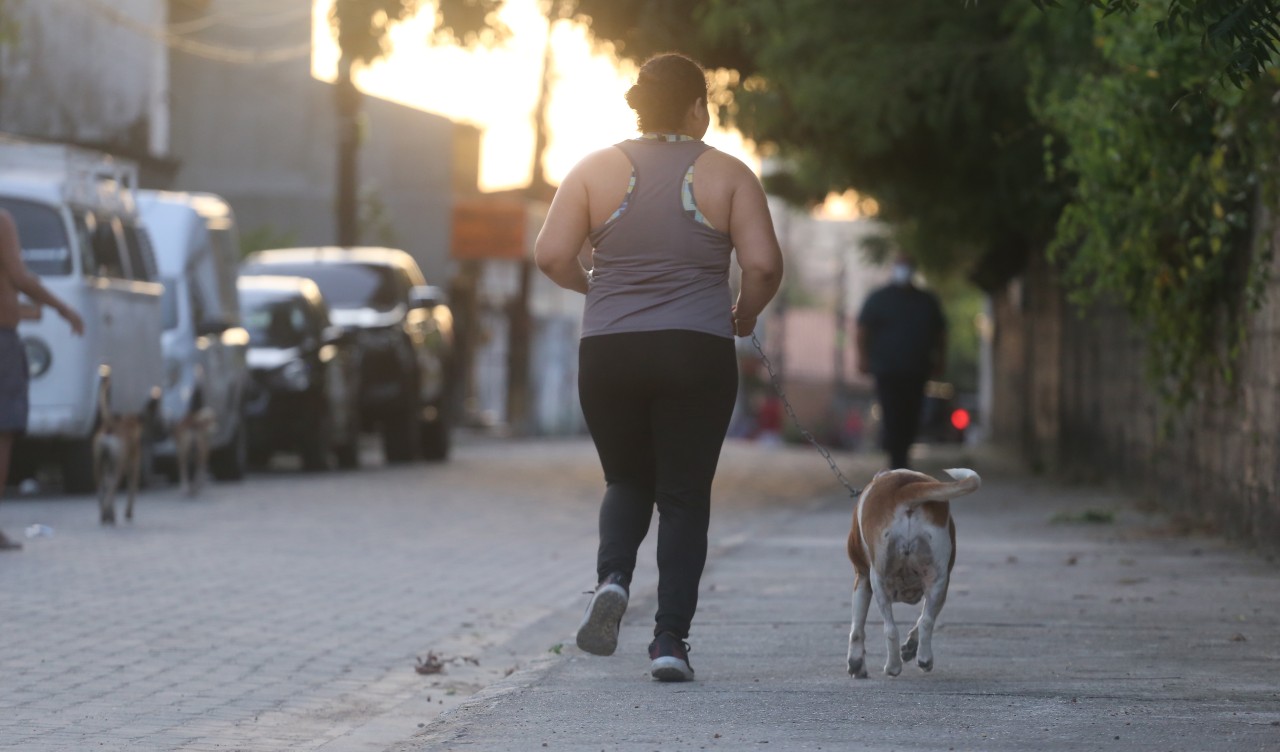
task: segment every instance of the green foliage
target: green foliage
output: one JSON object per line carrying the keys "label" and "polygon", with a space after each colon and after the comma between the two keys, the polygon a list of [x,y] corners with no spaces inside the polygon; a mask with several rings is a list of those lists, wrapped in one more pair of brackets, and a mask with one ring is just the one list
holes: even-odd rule
{"label": "green foliage", "polygon": [[395,228],[391,212],[381,194],[375,187],[369,186],[361,191],[359,207],[359,236],[363,241],[386,247],[400,247],[400,240]]}
{"label": "green foliage", "polygon": [[945,381],[952,383],[960,392],[976,392],[978,388],[978,361],[980,349],[980,331],[977,323],[983,311],[984,296],[981,292],[961,278],[952,277],[934,282],[931,288],[938,294],[943,306],[948,328]]}
{"label": "green foliage", "polygon": [[298,245],[298,237],[296,232],[292,230],[283,230],[270,225],[260,225],[239,234],[240,255],[242,259],[257,251],[270,249],[294,247]]}
{"label": "green foliage", "polygon": [[[1168,0],[1168,6],[1164,15],[1151,18],[1155,30],[1164,38],[1172,40],[1182,35],[1198,35],[1203,46],[1222,58],[1216,71],[1240,88],[1248,80],[1257,80],[1263,77],[1267,69],[1280,55],[1280,0]],[[1076,6],[1100,8],[1105,15],[1139,13],[1151,17],[1151,5],[1144,6],[1139,0],[1076,0]],[[1064,6],[1062,0],[1031,0],[1041,9]]]}
{"label": "green foliage", "polygon": [[1255,81],[1241,80],[1241,88],[1222,85],[1216,72],[1231,52],[1204,48],[1191,36],[1160,37],[1150,32],[1160,13],[1140,8],[1130,15],[1096,22],[1093,53],[1068,70],[1042,65],[1036,94],[1038,113],[1070,148],[1065,155],[1054,153],[1046,158],[1071,186],[1071,199],[1062,214],[1050,253],[1063,265],[1073,301],[1083,306],[1104,298],[1117,300],[1148,334],[1148,373],[1169,406],[1182,407],[1200,395],[1199,387],[1216,374],[1230,380],[1234,358],[1244,336],[1244,314],[1259,304],[1270,256],[1255,214],[1260,203],[1275,207],[1280,131],[1274,95],[1280,80],[1272,68]]}
{"label": "green foliage", "polygon": [[424,8],[434,4],[436,11],[435,37],[437,41],[462,43],[468,45],[491,42],[502,36],[507,30],[496,20],[495,14],[502,6],[505,0],[436,0],[432,4],[421,0],[335,0],[328,17],[342,54],[354,63],[366,64],[389,53],[388,31],[397,23],[411,17]]}
{"label": "green foliage", "polygon": [[[1026,103],[1027,74],[1008,13],[999,4],[983,3],[966,9],[962,3],[909,0],[893,3],[833,3],[822,0],[745,0],[698,3],[704,37],[722,49],[751,49],[752,60],[732,90],[731,121],[760,144],[784,157],[806,199],[849,188],[874,197],[899,246],[911,251],[926,270],[958,270],[993,288],[1021,269],[1028,251],[1048,241],[1061,199],[1058,188],[1044,181],[1039,157],[1043,132]],[[711,66],[733,64],[704,47],[691,50]]]}
{"label": "green foliage", "polygon": [[[1027,255],[1049,249],[1064,268],[1073,299],[1079,304],[1113,296],[1150,335],[1150,372],[1170,405],[1185,405],[1214,373],[1230,377],[1233,354],[1243,339],[1243,314],[1259,302],[1267,259],[1255,209],[1276,206],[1277,110],[1278,0],[1073,0],[1037,0],[1022,4],[909,0],[893,3],[835,3],[818,0],[703,0],[685,5],[696,23],[676,27],[667,41],[713,67],[731,67],[727,113],[744,133],[791,166],[785,194],[799,202],[849,187],[875,198],[896,245],[914,253],[927,270],[965,273],[990,290],[1020,271]],[[663,45],[602,23],[595,32],[627,40],[620,52],[634,57]],[[623,0],[620,6],[664,10],[666,1]],[[671,29],[669,20],[647,28]]]}
{"label": "green foliage", "polygon": [[13,18],[9,7],[9,0],[0,0],[0,45],[11,42],[18,37],[19,30],[17,22]]}

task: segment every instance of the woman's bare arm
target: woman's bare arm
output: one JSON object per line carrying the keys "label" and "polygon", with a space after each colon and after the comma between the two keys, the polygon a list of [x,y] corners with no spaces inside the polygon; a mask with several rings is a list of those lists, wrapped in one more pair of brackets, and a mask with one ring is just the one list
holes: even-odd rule
{"label": "woman's bare arm", "polygon": [[581,164],[571,171],[557,190],[550,207],[547,217],[535,243],[535,261],[539,269],[560,287],[586,294],[588,287],[587,273],[579,260],[579,255],[588,237],[590,221],[585,176],[586,164]]}
{"label": "woman's bare arm", "polygon": [[734,245],[741,270],[741,289],[733,311],[735,333],[739,336],[747,336],[753,333],[759,315],[777,292],[781,283],[783,270],[783,258],[774,229],[765,194],[757,178],[746,166],[742,163],[734,178],[734,189],[730,214],[729,233]]}

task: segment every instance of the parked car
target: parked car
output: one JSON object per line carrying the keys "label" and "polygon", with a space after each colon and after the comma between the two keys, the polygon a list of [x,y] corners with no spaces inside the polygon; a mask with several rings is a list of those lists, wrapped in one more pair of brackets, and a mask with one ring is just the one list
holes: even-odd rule
{"label": "parked car", "polygon": [[31,372],[29,427],[15,447],[12,478],[30,477],[44,464],[59,464],[66,492],[85,493],[95,490],[91,442],[98,418],[97,399],[100,378],[109,373],[111,411],[144,416],[143,455],[149,464],[163,371],[160,330],[161,286],[147,233],[138,220],[132,191],[136,184],[136,165],[83,149],[0,138],[0,205],[15,219],[24,261],[45,286],[79,312],[85,323],[84,337],[74,337],[65,323],[50,315],[20,322],[17,330],[25,345]]}
{"label": "parked car", "polygon": [[202,407],[210,407],[215,417],[209,469],[218,480],[241,480],[245,475],[247,460],[244,399],[249,376],[246,358],[248,335],[241,324],[236,281],[239,255],[234,216],[228,204],[216,195],[152,191],[138,191],[139,213],[151,236],[164,290],[161,309],[163,331],[161,337],[166,372],[160,414],[167,433],[155,446],[157,466],[172,476],[176,474],[176,448],[166,429]]}
{"label": "parked car", "polygon": [[369,247],[349,248],[319,247],[270,250],[253,254],[242,263],[241,275],[293,275],[313,279],[327,302],[333,322],[353,332],[359,351],[361,408],[365,426],[381,433],[384,455],[389,462],[406,462],[418,457],[438,460],[448,457],[452,419],[450,369],[454,339],[452,314],[440,290],[427,284],[415,260],[403,250]]}
{"label": "parked car", "polygon": [[361,428],[358,354],[354,337],[331,323],[328,308],[316,284],[308,278],[280,276],[252,276],[240,278],[238,288],[250,345],[248,356],[253,381],[247,403],[249,455],[254,465],[264,465],[278,451],[295,451],[301,454],[304,468],[311,470],[329,469],[331,457],[343,468],[357,467]]}

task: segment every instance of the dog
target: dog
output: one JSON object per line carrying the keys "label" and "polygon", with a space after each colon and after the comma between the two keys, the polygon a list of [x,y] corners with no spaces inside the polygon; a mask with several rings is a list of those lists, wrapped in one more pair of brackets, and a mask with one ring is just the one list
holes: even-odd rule
{"label": "dog", "polygon": [[115,525],[115,495],[127,475],[128,483],[125,519],[131,521],[141,473],[143,421],[138,415],[112,413],[109,403],[110,387],[110,374],[105,371],[100,379],[97,398],[99,415],[98,426],[92,441],[93,465],[100,507],[100,523]]}
{"label": "dog", "polygon": [[[921,670],[930,672],[934,665],[932,639],[935,623],[944,604],[956,554],[955,525],[951,517],[949,500],[978,490],[981,480],[977,473],[969,469],[947,469],[954,482],[943,482],[916,471],[900,469],[879,472],[858,498],[847,543],[848,555],[854,567],[853,614],[847,659],[850,676],[867,679],[865,660],[865,622],[873,596],[883,617],[888,656],[883,672],[892,677],[900,674],[904,661],[916,660]],[[899,633],[891,611],[894,602],[917,604],[924,598],[922,611],[905,644],[899,646]]]}
{"label": "dog", "polygon": [[181,491],[189,496],[194,496],[202,489],[208,475],[211,437],[216,427],[216,418],[212,408],[206,406],[190,412],[174,424],[172,428]]}

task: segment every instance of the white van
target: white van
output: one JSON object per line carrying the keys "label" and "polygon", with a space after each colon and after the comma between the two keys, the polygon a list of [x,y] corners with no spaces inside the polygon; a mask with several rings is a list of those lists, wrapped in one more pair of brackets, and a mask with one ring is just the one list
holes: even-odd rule
{"label": "white van", "polygon": [[[162,289],[146,233],[138,222],[132,195],[137,168],[102,154],[65,146],[32,143],[0,138],[0,205],[15,218],[25,263],[48,289],[78,311],[86,324],[84,337],[75,337],[60,318],[45,312],[39,319],[20,322],[17,331],[25,344],[31,372],[29,426],[15,447],[13,479],[31,475],[47,462],[61,465],[64,490],[74,493],[91,492],[94,486],[90,445],[97,418],[96,399],[101,366],[111,377],[111,410],[154,417],[163,376],[160,335],[160,304]],[[144,453],[150,448],[150,436],[144,436]]]}
{"label": "white van", "polygon": [[[214,410],[216,427],[212,441],[211,471],[216,479],[237,480],[243,478],[247,464],[247,438],[245,434],[245,398],[249,375],[246,359],[248,335],[241,323],[237,286],[239,251],[233,211],[221,197],[205,193],[184,193],[143,190],[137,193],[138,212],[151,238],[164,291],[161,309],[163,330],[161,337],[165,366],[165,377],[160,420],[168,428],[190,412],[206,406]],[[157,442],[155,450],[158,467],[175,473],[175,446],[168,435]]]}

